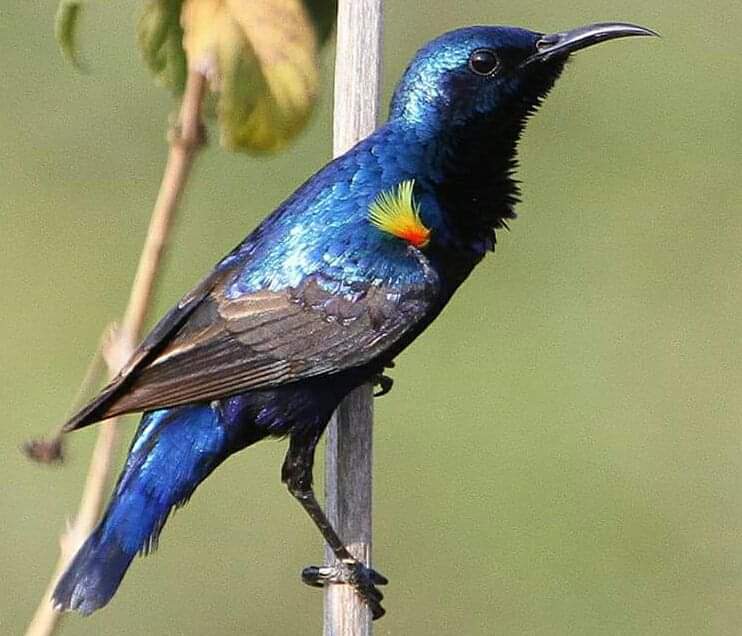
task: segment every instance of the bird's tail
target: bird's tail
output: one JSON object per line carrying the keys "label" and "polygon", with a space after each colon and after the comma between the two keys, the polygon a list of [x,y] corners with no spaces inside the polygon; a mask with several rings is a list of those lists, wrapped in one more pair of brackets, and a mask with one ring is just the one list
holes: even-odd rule
{"label": "bird's tail", "polygon": [[186,502],[200,482],[229,455],[230,437],[221,420],[218,409],[206,404],[149,412],[143,417],[106,513],[96,529],[79,550],[57,585],[53,595],[53,602],[58,609],[75,610],[87,615],[107,604],[115,593],[134,556],[139,552],[147,553],[156,547],[159,535],[171,511]]}

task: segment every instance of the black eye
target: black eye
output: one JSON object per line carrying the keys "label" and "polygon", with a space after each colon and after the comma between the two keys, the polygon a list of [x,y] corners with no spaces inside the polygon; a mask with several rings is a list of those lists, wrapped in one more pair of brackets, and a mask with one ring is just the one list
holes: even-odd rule
{"label": "black eye", "polygon": [[469,59],[469,66],[472,71],[479,75],[485,76],[493,74],[497,69],[499,64],[498,59],[494,51],[490,49],[478,49],[473,52]]}

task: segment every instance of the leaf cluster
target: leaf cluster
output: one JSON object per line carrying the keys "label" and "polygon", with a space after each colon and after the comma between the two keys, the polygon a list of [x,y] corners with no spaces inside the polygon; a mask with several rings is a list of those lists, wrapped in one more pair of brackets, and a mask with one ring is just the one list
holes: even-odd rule
{"label": "leaf cluster", "polygon": [[[338,0],[146,0],[139,19],[137,39],[144,61],[159,83],[176,94],[182,94],[188,70],[205,74],[214,97],[212,110],[218,119],[221,143],[226,149],[256,152],[276,151],[284,147],[304,127],[316,101],[319,84],[318,50],[327,40],[333,29]],[[76,39],[82,3],[78,0],[63,0],[58,11],[56,34],[64,55],[78,68],[82,68]]]}

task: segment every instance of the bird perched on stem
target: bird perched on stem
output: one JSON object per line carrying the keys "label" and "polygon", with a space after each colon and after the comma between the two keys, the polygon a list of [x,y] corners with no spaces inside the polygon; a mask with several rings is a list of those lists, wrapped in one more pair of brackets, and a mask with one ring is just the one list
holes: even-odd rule
{"label": "bird perched on stem", "polygon": [[343,566],[339,571],[307,567],[302,576],[311,586],[340,581],[354,585],[377,618],[383,614],[379,586],[387,579],[352,557],[322,511],[311,488],[314,450],[336,406],[355,386],[383,378],[384,370],[436,317],[487,252],[494,250],[497,230],[514,217],[518,192],[514,176],[517,143],[526,123],[558,79],[571,53],[602,41],[619,37],[655,35],[651,30],[629,24],[605,23],[547,35],[510,27],[470,27],[450,32],[428,43],[412,60],[394,93],[387,123],[314,175],[234,249],[156,325],[117,377],[65,425],[68,432],[118,414],[144,411],[107,511],[57,584],[53,597],[56,607],[89,614],[111,600],[135,554],[152,550],[171,511],[187,501],[199,483],[230,455],[266,437],[289,436],[289,447],[282,470],[282,479],[314,521]]}

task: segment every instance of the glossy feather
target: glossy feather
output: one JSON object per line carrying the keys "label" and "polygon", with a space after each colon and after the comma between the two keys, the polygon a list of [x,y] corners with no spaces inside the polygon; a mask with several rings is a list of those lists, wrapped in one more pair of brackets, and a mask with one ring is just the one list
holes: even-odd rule
{"label": "glossy feather", "polygon": [[[69,431],[120,413],[146,410],[104,519],[76,556],[53,593],[58,607],[88,613],[109,602],[136,552],[153,548],[170,511],[187,500],[201,481],[229,455],[265,437],[289,435],[291,439],[282,478],[306,508],[311,497],[313,452],[335,407],[354,388],[373,379],[424,331],[495,243],[495,231],[513,217],[518,192],[513,176],[516,144],[527,121],[560,74],[567,57],[556,55],[524,67],[523,61],[534,56],[541,34],[507,27],[472,27],[443,35],[421,49],[404,74],[392,101],[388,123],[311,177],[256,228],[157,324],[118,376],[64,426]],[[471,52],[486,47],[498,58],[498,74],[484,77],[473,73],[468,63]],[[383,207],[391,193],[398,193],[397,204]],[[317,510],[308,510],[321,529]]]}

